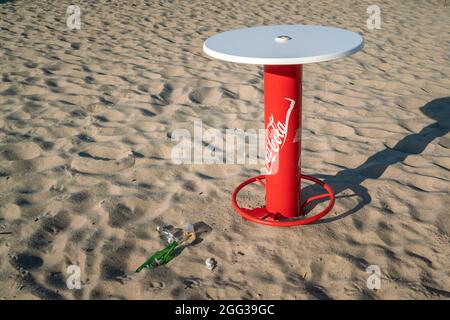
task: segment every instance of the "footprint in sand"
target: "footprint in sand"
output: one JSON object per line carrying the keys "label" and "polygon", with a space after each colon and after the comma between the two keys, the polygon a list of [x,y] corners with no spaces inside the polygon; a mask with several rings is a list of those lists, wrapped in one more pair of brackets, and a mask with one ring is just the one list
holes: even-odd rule
{"label": "footprint in sand", "polygon": [[166,286],[167,285],[163,282],[150,282],[148,285],[147,290],[155,290],[164,289]]}
{"label": "footprint in sand", "polygon": [[192,91],[189,95],[189,99],[194,103],[209,105],[216,105],[220,100],[224,92],[224,90],[220,88],[213,87],[213,88],[206,87],[204,88],[198,88]]}
{"label": "footprint in sand", "polygon": [[134,156],[131,150],[97,145],[93,145],[80,152],[71,163],[71,169],[82,173],[95,174],[111,175],[134,166],[135,162]]}
{"label": "footprint in sand", "polygon": [[138,219],[144,215],[144,210],[139,207],[134,208],[127,205],[123,203],[118,202],[114,200],[106,200],[100,205],[108,212],[109,216],[108,224],[114,228],[118,228],[123,227],[129,223]]}
{"label": "footprint in sand", "polygon": [[24,270],[31,271],[35,270],[39,268],[43,265],[43,259],[38,256],[36,256],[27,252],[17,255],[19,256],[13,257],[10,261],[12,265],[18,269],[22,269]]}
{"label": "footprint in sand", "polygon": [[41,153],[41,149],[36,143],[30,142],[20,142],[18,143],[6,144],[0,148],[0,160],[14,161],[15,160],[26,160],[33,159],[39,157]]}
{"label": "footprint in sand", "polygon": [[21,207],[15,204],[9,204],[1,207],[0,208],[0,221],[1,219],[10,220],[14,220],[20,218],[21,214]]}

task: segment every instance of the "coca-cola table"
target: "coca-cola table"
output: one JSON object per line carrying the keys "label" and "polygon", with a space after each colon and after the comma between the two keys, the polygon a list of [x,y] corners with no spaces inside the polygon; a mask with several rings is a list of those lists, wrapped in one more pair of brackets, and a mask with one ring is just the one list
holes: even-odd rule
{"label": "coca-cola table", "polygon": [[[245,218],[251,221],[270,226],[290,226],[307,224],[317,220],[329,213],[334,204],[335,198],[334,193],[329,185],[314,177],[301,174],[300,163],[301,141],[302,75],[302,65],[346,57],[363,48],[363,38],[357,33],[338,28],[309,25],[278,25],[276,26],[263,26],[229,31],[212,36],[205,41],[203,47],[204,52],[212,57],[231,62],[264,65],[264,94],[266,141],[265,168],[266,174],[251,178],[238,186],[232,194],[232,203],[235,210]],[[266,205],[258,208],[241,208],[237,202],[237,195],[242,188],[253,182],[259,182],[266,190]],[[301,202],[301,179],[310,181],[325,188],[325,193],[313,196]],[[328,204],[324,210],[313,216],[308,216],[304,211],[305,206],[313,201],[329,198]]]}

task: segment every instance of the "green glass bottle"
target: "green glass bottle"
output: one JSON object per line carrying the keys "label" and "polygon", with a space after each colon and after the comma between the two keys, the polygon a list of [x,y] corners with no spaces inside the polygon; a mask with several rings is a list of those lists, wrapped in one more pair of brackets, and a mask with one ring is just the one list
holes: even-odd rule
{"label": "green glass bottle", "polygon": [[137,268],[135,272],[137,273],[141,271],[142,269],[147,268],[155,268],[159,266],[163,265],[167,263],[174,258],[174,251],[178,245],[178,241],[173,241],[163,249],[155,253],[138,268]]}

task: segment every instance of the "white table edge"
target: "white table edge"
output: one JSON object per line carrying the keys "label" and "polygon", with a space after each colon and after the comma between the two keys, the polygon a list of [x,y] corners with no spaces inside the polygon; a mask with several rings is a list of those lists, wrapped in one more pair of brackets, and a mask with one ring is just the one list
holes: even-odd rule
{"label": "white table edge", "polygon": [[218,52],[208,48],[206,45],[207,39],[203,44],[203,51],[209,56],[221,60],[230,62],[246,64],[265,65],[282,65],[305,64],[314,63],[328,61],[345,57],[349,56],[361,50],[364,46],[364,40],[362,36],[361,38],[362,40],[360,45],[347,51],[319,56],[314,57],[292,58],[264,58],[246,57],[230,55]]}

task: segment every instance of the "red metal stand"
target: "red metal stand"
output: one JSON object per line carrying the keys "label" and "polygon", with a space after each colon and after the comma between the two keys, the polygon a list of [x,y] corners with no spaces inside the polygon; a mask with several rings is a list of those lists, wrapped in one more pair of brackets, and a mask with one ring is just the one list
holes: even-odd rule
{"label": "red metal stand", "polygon": [[[335,200],[334,193],[330,186],[315,178],[301,174],[300,167],[301,134],[302,80],[302,65],[265,65],[264,70],[264,94],[266,141],[266,175],[251,178],[237,187],[232,196],[232,203],[235,210],[245,218],[256,223],[273,226],[290,226],[307,224],[319,219],[328,213],[332,208]],[[256,181],[263,185],[266,191],[266,205],[260,208],[248,209],[239,207],[236,198],[239,191],[246,185]],[[328,192],[311,197],[301,204],[300,193],[301,179],[309,180],[323,187]],[[314,216],[303,219],[299,217],[304,215],[303,208],[309,203],[329,196],[329,204],[323,211]],[[266,183],[261,182],[264,178]]]}

